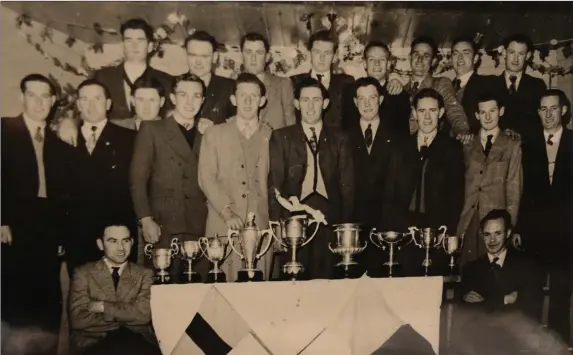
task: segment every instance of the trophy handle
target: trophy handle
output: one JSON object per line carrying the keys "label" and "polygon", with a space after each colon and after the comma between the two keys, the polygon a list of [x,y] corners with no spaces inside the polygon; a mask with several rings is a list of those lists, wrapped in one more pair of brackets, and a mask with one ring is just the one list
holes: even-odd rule
{"label": "trophy handle", "polygon": [[463,250],[463,248],[465,237],[465,233],[462,233],[460,237],[460,242],[459,251]]}
{"label": "trophy handle", "polygon": [[[272,228],[269,228],[260,232],[262,236],[267,235],[267,239],[268,241],[266,246],[260,253],[255,256],[255,259],[259,259],[265,254],[266,254],[269,249],[273,239],[274,234],[274,232]],[[275,237],[274,237],[275,240],[277,238]]]}
{"label": "trophy handle", "polygon": [[447,227],[444,225],[441,226],[437,229],[443,233],[440,236],[438,241],[437,241],[435,246],[437,246],[442,243],[442,242],[445,238],[447,231]]}
{"label": "trophy handle", "polygon": [[421,248],[423,248],[423,246],[421,242],[419,244],[418,241],[416,239],[415,234],[416,236],[416,231],[420,231],[420,229],[416,227],[412,226],[408,228],[409,232],[409,233],[411,236],[412,241],[416,244],[415,245]]}
{"label": "trophy handle", "polygon": [[144,254],[150,258],[152,258],[152,253],[151,251],[153,247],[153,244],[146,244],[144,248]]}
{"label": "trophy handle", "polygon": [[300,245],[300,247],[302,247],[309,243],[315,236],[320,226],[320,224],[317,220],[313,219],[311,219],[308,224],[307,227],[309,227],[312,223],[316,223],[316,227],[314,232],[311,237],[306,240],[305,242]]}
{"label": "trophy handle", "polygon": [[[280,239],[275,235],[274,230],[271,235],[278,243],[284,247],[287,247],[287,245]],[[282,227],[280,223],[275,221],[269,221],[269,225],[271,230],[273,230],[273,226],[277,226],[282,229]]]}
{"label": "trophy handle", "polygon": [[380,236],[380,233],[376,232],[376,228],[372,228],[372,229],[369,236],[370,241],[376,246],[381,249],[386,249],[382,245],[377,243],[373,238],[374,235],[379,236]]}
{"label": "trophy handle", "polygon": [[[232,237],[235,234],[239,235],[238,232],[230,229],[228,231],[228,243],[233,251],[243,260],[244,260],[244,255],[235,249],[234,245],[234,241]],[[226,257],[225,258],[226,260]]]}
{"label": "trophy handle", "polygon": [[178,244],[179,242],[178,238],[174,237],[176,238],[173,238],[170,245],[173,252],[172,257],[173,257],[178,254],[179,254],[180,249]]}
{"label": "trophy handle", "polygon": [[329,243],[328,246],[329,250],[333,253],[335,253],[334,249],[331,247],[331,243]]}
{"label": "trophy handle", "polygon": [[208,245],[208,240],[206,237],[202,237],[200,238],[199,239],[199,246],[202,253],[205,257],[207,259],[211,262],[214,263],[214,261],[208,257],[208,255],[206,251],[203,247],[203,244],[205,244],[207,249]]}

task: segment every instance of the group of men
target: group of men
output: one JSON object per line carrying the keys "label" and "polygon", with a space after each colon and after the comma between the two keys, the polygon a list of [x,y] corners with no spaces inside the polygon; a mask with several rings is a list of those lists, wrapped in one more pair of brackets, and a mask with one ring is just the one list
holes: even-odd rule
{"label": "group of men", "polygon": [[[411,51],[412,79],[406,86],[388,78],[394,64],[388,46],[375,40],[365,47],[364,62],[368,77],[357,79],[331,70],[338,44],[329,31],[316,31],[307,42],[313,70],[287,79],[265,72],[270,59],[269,42],[261,34],[247,33],[241,41],[244,70],[235,81],[212,73],[218,56],[216,39],[204,31],[196,31],[185,40],[189,72],[174,78],[149,66],[148,57],[152,49],[153,29],[144,20],[132,19],[121,25],[125,61],[120,65],[100,70],[77,87],[79,121],[60,119],[51,128],[46,124],[56,101],[54,85],[44,76],[33,73],[20,81],[24,110],[19,117],[2,119],[2,320],[14,328],[36,325],[57,334],[60,318],[59,259],[63,254],[73,277],[70,298],[70,324],[77,351],[108,351],[99,341],[107,331],[138,344],[135,334],[148,341],[143,325],[150,317],[148,305],[151,276],[147,269],[136,265],[138,233],[155,248],[168,247],[173,237],[186,241],[226,234],[229,229],[241,230],[248,213],[254,213],[257,226],[266,229],[269,221],[291,216],[275,199],[275,190],[323,212],[329,224],[356,222],[364,227],[404,232],[411,226],[436,228],[444,224],[452,235],[465,235],[462,263],[482,261],[492,253],[478,236],[485,217],[493,210],[506,210],[515,233],[509,243],[541,258],[550,276],[558,306],[554,321],[566,328],[561,311],[571,291],[572,136],[566,125],[570,108],[563,93],[524,73],[534,48],[529,38],[517,34],[504,42],[506,71],[500,76],[481,76],[475,72],[480,57],[471,39],[461,38],[451,44],[455,81],[431,76],[438,52],[436,43],[429,37],[415,38]],[[321,226],[316,237],[298,255],[311,279],[333,277],[334,256],[327,247],[334,234],[329,226]],[[267,279],[274,277],[285,253],[268,253],[258,264]],[[422,257],[412,248],[401,255],[405,275],[418,275]],[[380,269],[383,255],[370,247],[361,262],[369,273]],[[242,260],[233,253],[222,265],[229,281],[234,281]],[[203,257],[194,268],[204,276],[209,264]]]}

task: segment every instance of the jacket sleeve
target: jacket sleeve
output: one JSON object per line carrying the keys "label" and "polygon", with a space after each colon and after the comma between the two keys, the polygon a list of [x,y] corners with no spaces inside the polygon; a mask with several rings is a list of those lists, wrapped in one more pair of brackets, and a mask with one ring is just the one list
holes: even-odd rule
{"label": "jacket sleeve", "polygon": [[69,301],[70,307],[70,311],[69,315],[70,319],[70,326],[72,330],[96,331],[101,330],[107,330],[110,325],[115,322],[106,319],[102,313],[94,313],[89,311],[89,305],[92,300],[89,295],[88,280],[88,274],[84,268],[81,267],[76,269],[71,282]]}
{"label": "jacket sleeve", "polygon": [[281,215],[281,207],[275,197],[275,188],[283,193],[284,193],[281,189],[284,179],[285,169],[284,164],[285,160],[284,153],[284,148],[281,143],[282,138],[281,135],[281,131],[273,131],[271,137],[269,144],[269,153],[270,165],[268,181],[269,214],[270,220],[277,221]]}
{"label": "jacket sleeve", "polygon": [[151,320],[150,295],[150,290],[153,283],[153,271],[145,268],[143,271],[141,282],[141,287],[135,301],[131,302],[104,302],[104,311],[103,315],[105,320],[110,322],[115,321],[121,322],[130,325],[147,325]]}
{"label": "jacket sleeve", "polygon": [[510,156],[506,184],[506,203],[507,209],[511,216],[512,220],[512,225],[516,226],[518,218],[518,215],[523,187],[522,155],[521,147],[519,143],[514,145]]}
{"label": "jacket sleeve", "polygon": [[437,84],[436,89],[442,96],[444,100],[446,115],[454,135],[469,133],[469,128],[468,119],[462,106],[457,100],[454,88],[451,82],[446,78],[434,78]]}
{"label": "jacket sleeve", "polygon": [[135,140],[133,156],[131,162],[129,176],[129,182],[131,195],[135,212],[138,219],[151,216],[152,214],[148,193],[148,182],[151,176],[152,166],[154,159],[155,149],[152,128],[148,123],[143,123],[137,135]]}
{"label": "jacket sleeve", "polygon": [[293,100],[294,102],[294,91],[291,80],[287,78],[281,78],[281,101],[285,123],[285,127],[286,126],[294,125],[296,123],[296,119],[295,114]]}
{"label": "jacket sleeve", "polygon": [[451,158],[449,169],[449,174],[447,178],[448,186],[448,200],[447,204],[448,208],[447,225],[448,230],[455,232],[457,229],[464,202],[465,192],[465,164],[463,148],[461,144],[457,141],[452,145],[450,154]]}
{"label": "jacket sleeve", "polygon": [[340,185],[340,189],[342,200],[342,217],[344,219],[340,222],[349,222],[352,218],[355,192],[354,181],[354,169],[351,144],[346,134],[342,134],[340,140],[339,162],[340,180],[339,178]]}

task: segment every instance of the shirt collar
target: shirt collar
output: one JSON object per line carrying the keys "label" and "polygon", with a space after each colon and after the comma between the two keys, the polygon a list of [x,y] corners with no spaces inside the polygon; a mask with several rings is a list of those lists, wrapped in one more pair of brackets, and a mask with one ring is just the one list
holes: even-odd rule
{"label": "shirt collar", "polygon": [[516,74],[512,73],[511,74],[506,71],[504,71],[504,74],[506,83],[506,87],[509,88],[511,84],[510,76],[516,76],[517,78],[515,83],[516,89],[519,87],[519,84],[523,75],[523,71]]}
{"label": "shirt collar", "polygon": [[311,77],[318,80],[317,74],[318,75],[322,75],[322,83],[329,83],[331,78],[331,72],[329,71],[321,73],[317,73],[313,68],[311,71]]}
{"label": "shirt collar", "polygon": [[[557,132],[553,133],[552,142],[554,142],[554,144],[560,141],[562,134],[563,130],[563,126],[561,126]],[[546,143],[548,139],[550,134],[544,130],[544,135]]]}
{"label": "shirt collar", "polygon": [[320,120],[313,125],[311,125],[301,120],[301,123],[306,136],[309,140],[312,136],[312,132],[310,128],[310,127],[314,127],[317,138],[321,136],[320,135],[322,128],[323,124],[322,120]]}
{"label": "shirt collar", "polygon": [[112,264],[112,262],[105,257],[103,257],[103,260],[108,268],[111,274],[113,271],[113,267],[119,267],[119,275],[121,275],[127,263],[127,261],[126,261],[120,265],[116,265]]}
{"label": "shirt collar", "polygon": [[38,121],[31,119],[24,113],[22,115],[25,123],[28,129],[32,134],[36,134],[37,129],[38,127],[42,129],[44,129],[46,125],[46,121]]}
{"label": "shirt collar", "polygon": [[100,135],[108,121],[107,117],[106,119],[96,123],[92,123],[86,122],[84,121],[81,129],[85,137],[86,137],[92,134],[92,132],[93,132],[91,128],[95,126],[96,128],[96,136],[98,139]]}
{"label": "shirt collar", "polygon": [[489,253],[487,253],[490,264],[496,256],[497,257],[499,258],[496,263],[501,267],[503,267],[505,259],[506,259],[507,252],[507,248],[503,250],[499,255],[495,256]]}
{"label": "shirt collar", "polygon": [[259,120],[258,119],[250,120],[246,120],[236,115],[236,119],[237,125],[240,131],[241,131],[248,127],[254,131],[258,126],[259,122]]}
{"label": "shirt collar", "polygon": [[[418,130],[417,135],[418,150],[419,149],[425,145],[429,147],[431,145],[437,134],[437,129],[432,132],[428,134],[421,132],[423,131]],[[427,136],[426,143],[424,145],[424,141]]]}
{"label": "shirt collar", "polygon": [[474,72],[473,70],[462,75],[457,78],[458,79],[460,80],[460,87],[462,87],[462,88],[466,86],[471,76]]}
{"label": "shirt collar", "polygon": [[365,120],[361,118],[360,121],[360,125],[363,133],[364,133],[370,123],[372,126],[373,135],[376,132],[380,123],[380,118],[377,117],[370,121]]}
{"label": "shirt collar", "polygon": [[500,128],[499,127],[495,127],[495,128],[489,131],[485,131],[484,129],[480,129],[480,139],[482,143],[484,146],[487,141],[487,136],[489,135],[493,135],[492,141],[492,145],[495,142],[500,132]]}
{"label": "shirt collar", "polygon": [[191,119],[188,119],[183,117],[175,110],[174,109],[172,116],[177,123],[182,126],[189,124],[192,126],[193,126],[195,122],[195,118]]}

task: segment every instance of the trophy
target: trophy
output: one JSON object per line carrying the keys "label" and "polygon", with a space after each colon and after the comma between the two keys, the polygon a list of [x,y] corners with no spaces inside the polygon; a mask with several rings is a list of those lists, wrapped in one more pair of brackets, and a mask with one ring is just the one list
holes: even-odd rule
{"label": "trophy", "polygon": [[193,271],[192,265],[195,259],[199,258],[201,255],[201,249],[199,241],[190,241],[183,241],[180,246],[180,258],[187,261],[187,267],[185,271],[182,272],[184,276],[183,281],[185,283],[201,283],[201,276],[197,272]]}
{"label": "trophy", "polygon": [[[281,229],[280,240],[274,233],[270,234],[283,246],[291,249],[291,260],[283,265],[283,273],[289,278],[293,280],[297,279],[304,272],[304,268],[302,264],[296,260],[296,255],[297,249],[303,247],[311,241],[317,233],[319,226],[318,220],[312,219],[308,219],[307,215],[297,215],[289,217],[286,221],[275,222],[271,221],[269,223],[272,229],[275,225]],[[312,223],[316,223],[316,227],[311,237],[307,239],[306,234],[306,230]]]}
{"label": "trophy", "polygon": [[[429,275],[428,274],[428,268],[432,265],[432,261],[429,254],[431,248],[435,248],[440,246],[446,234],[447,230],[446,226],[443,225],[437,229],[442,232],[439,236],[436,230],[432,228],[424,228],[420,229],[415,227],[409,227],[410,233],[415,244],[419,247],[425,249],[425,258],[421,265],[425,268],[425,276]],[[415,238],[417,233],[419,236],[419,241]]]}
{"label": "trophy", "polygon": [[446,254],[450,256],[450,261],[449,265],[450,269],[450,276],[454,276],[455,260],[455,255],[459,254],[463,248],[464,238],[463,233],[461,237],[455,236],[446,236],[443,240],[443,247]]}
{"label": "trophy", "polygon": [[[376,232],[376,228],[372,228],[370,235],[370,239],[373,244],[382,250],[386,250],[386,248],[389,248],[389,260],[382,265],[388,267],[388,276],[391,278],[393,275],[393,267],[400,265],[394,258],[394,247],[396,246],[399,250],[402,243],[406,238],[412,235],[409,233],[401,233],[393,231],[380,232]],[[412,240],[410,237],[410,240],[406,245],[410,243]],[[388,247],[384,245],[387,243]]]}
{"label": "trophy", "polygon": [[351,278],[360,277],[360,273],[357,269],[358,263],[353,260],[353,255],[358,254],[365,250],[367,242],[361,248],[360,243],[359,234],[362,229],[360,228],[360,224],[356,223],[345,223],[343,224],[339,224],[333,225],[336,236],[336,243],[335,248],[332,248],[330,244],[328,246],[330,251],[335,254],[342,256],[342,260],[338,263],[335,266],[344,278]]}
{"label": "trophy", "polygon": [[[233,251],[243,259],[243,268],[238,273],[237,281],[241,282],[250,281],[263,281],[263,272],[259,269],[256,268],[256,261],[262,257],[268,250],[271,244],[273,238],[270,236],[274,233],[271,228],[264,230],[259,230],[255,223],[255,213],[249,213],[245,227],[238,231],[229,229],[228,234],[229,243]],[[261,245],[261,241],[266,234],[267,236],[267,243],[260,253],[256,254]],[[233,237],[237,237],[239,244],[240,252],[235,248]]]}
{"label": "trophy", "polygon": [[[209,238],[203,237],[199,239],[200,244],[200,248],[203,254],[210,261],[214,264],[213,269],[210,270],[207,275],[207,283],[226,282],[226,276],[224,272],[219,269],[219,262],[227,258],[229,254],[225,255],[226,249],[226,245],[221,241],[219,236],[215,233],[214,237]],[[202,246],[205,245],[205,248]]]}
{"label": "trophy", "polygon": [[170,244],[171,248],[153,248],[153,244],[147,244],[144,249],[145,255],[152,259],[154,264],[155,268],[159,270],[155,276],[155,284],[166,284],[171,282],[171,277],[168,271],[165,271],[171,266],[171,260],[179,251],[178,240],[177,238],[173,238]]}

